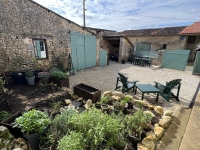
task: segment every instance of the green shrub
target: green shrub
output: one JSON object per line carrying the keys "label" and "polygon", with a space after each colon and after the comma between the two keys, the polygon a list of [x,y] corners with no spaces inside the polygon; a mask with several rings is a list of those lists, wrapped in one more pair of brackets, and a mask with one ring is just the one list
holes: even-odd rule
{"label": "green shrub", "polygon": [[109,95],[108,95],[101,97],[100,103],[101,102],[103,104],[107,104],[109,101],[113,100],[111,96]]}
{"label": "green shrub", "polygon": [[38,110],[33,109],[29,111],[22,114],[23,115],[17,118],[16,119],[14,123],[14,127],[18,127],[22,129],[20,130],[26,134],[42,133],[47,127],[50,123],[51,122],[50,119],[46,113]]}
{"label": "green shrub", "polygon": [[68,126],[69,122],[68,124],[70,118],[76,113],[75,110],[70,109],[66,109],[62,111],[61,114],[56,115],[52,122],[51,127],[51,128],[53,131],[53,135],[55,139],[60,139],[58,138],[62,137],[68,133]]}
{"label": "green shrub", "polygon": [[51,73],[55,71],[61,71],[56,67],[52,67],[49,72]]}
{"label": "green shrub", "polygon": [[141,109],[140,109],[132,115],[128,116],[130,115],[125,116],[125,120],[124,118],[125,121],[126,131],[131,134],[134,133],[136,134],[136,136],[142,133],[143,130],[150,121],[151,121],[152,117],[150,114],[146,114],[142,112],[144,111]]}
{"label": "green shrub", "polygon": [[8,112],[6,111],[1,111],[0,114],[0,122],[4,120],[10,116],[12,115]]}
{"label": "green shrub", "polygon": [[127,96],[126,96],[120,101],[123,101],[127,103],[131,101],[131,98]]}
{"label": "green shrub", "polygon": [[99,145],[103,144],[101,143],[106,143],[106,147],[109,148],[114,145],[121,145],[121,143],[125,143],[124,142],[123,138],[119,138],[121,133],[123,134],[123,128],[124,128],[123,124],[121,120],[117,119],[117,117],[114,118],[113,115],[109,115],[105,113],[104,113],[100,110],[93,108],[92,108],[87,111],[85,111],[80,114],[74,114],[69,120],[69,126],[68,124],[69,129],[75,131],[79,133],[82,133],[85,138],[86,145],[90,145],[90,149],[98,149]]}
{"label": "green shrub", "polygon": [[67,73],[65,73],[61,71],[55,71],[51,72],[51,77],[52,77],[58,80],[63,80],[68,78],[69,76],[69,74]]}
{"label": "green shrub", "polygon": [[26,78],[33,77],[34,77],[34,72],[33,74],[32,70],[29,70],[25,73],[26,77]]}
{"label": "green shrub", "polygon": [[47,130],[49,131],[46,131],[40,135],[39,140],[40,146],[43,148],[48,148],[49,147],[53,144],[54,140],[52,132],[52,130]]}
{"label": "green shrub", "polygon": [[83,133],[71,131],[68,135],[64,136],[58,143],[58,150],[84,150],[86,149],[85,138],[82,134]]}

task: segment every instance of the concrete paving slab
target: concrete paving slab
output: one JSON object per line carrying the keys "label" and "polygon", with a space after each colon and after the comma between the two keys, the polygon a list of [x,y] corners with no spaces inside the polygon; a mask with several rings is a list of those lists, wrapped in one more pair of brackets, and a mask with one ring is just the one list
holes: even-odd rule
{"label": "concrete paving slab", "polygon": [[178,150],[185,132],[185,131],[191,112],[192,109],[188,109],[183,107],[173,107],[175,108],[177,112],[171,123],[169,127],[166,131],[160,142],[157,147],[156,150]]}
{"label": "concrete paving slab", "polygon": [[179,150],[199,150],[200,148],[200,92],[199,92],[196,99],[190,116],[185,133],[181,142]]}

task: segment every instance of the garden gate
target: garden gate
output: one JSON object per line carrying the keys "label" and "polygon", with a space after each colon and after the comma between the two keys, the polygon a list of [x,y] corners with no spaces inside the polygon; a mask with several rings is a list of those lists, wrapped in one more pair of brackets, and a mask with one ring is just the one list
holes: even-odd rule
{"label": "garden gate", "polygon": [[200,51],[197,51],[194,63],[193,72],[193,74],[199,74],[200,76]]}
{"label": "garden gate", "polygon": [[105,50],[100,50],[99,54],[100,56],[100,64],[99,62],[100,66],[104,66],[107,65],[107,51]]}
{"label": "garden gate", "polygon": [[88,35],[72,32],[70,33],[71,37],[71,49],[72,61],[74,69],[78,71],[83,69],[88,68],[95,66],[96,66],[96,38],[97,37]]}
{"label": "garden gate", "polygon": [[166,50],[164,53],[164,55],[161,67],[164,68],[169,68],[178,70],[182,70],[184,71],[187,64],[188,59],[190,51],[191,50]]}

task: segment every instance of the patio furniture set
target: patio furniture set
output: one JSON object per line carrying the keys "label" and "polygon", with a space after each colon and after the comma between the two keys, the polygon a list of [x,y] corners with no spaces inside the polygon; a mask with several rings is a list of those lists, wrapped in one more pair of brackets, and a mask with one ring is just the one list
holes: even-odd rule
{"label": "patio furniture set", "polygon": [[[142,96],[141,99],[143,100],[145,92],[146,93],[152,93],[157,94],[156,98],[156,102],[158,102],[159,95],[161,95],[167,102],[172,97],[179,101],[179,95],[181,84],[181,80],[183,79],[175,79],[168,82],[164,85],[154,81],[155,85],[154,86],[150,84],[137,84],[138,81],[137,80],[133,81],[128,81],[128,77],[127,77],[120,73],[118,73],[117,79],[116,86],[115,90],[122,88],[122,92],[124,93],[130,91],[128,90],[133,90],[134,94],[136,94],[138,89],[142,92]],[[175,95],[172,91],[173,89],[177,89],[177,93]],[[118,82],[121,82],[121,85],[119,85],[120,83]]]}
{"label": "patio furniture set", "polygon": [[131,60],[131,64],[143,66],[149,66],[150,68],[153,58],[149,57],[132,57]]}

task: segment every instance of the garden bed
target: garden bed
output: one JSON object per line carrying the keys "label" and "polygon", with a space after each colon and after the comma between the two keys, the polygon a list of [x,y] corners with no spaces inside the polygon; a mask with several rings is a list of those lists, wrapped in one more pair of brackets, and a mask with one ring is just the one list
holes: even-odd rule
{"label": "garden bed", "polygon": [[[37,85],[33,86],[15,85],[11,86],[11,85],[7,87],[9,89],[7,93],[8,102],[12,113],[19,111],[23,112],[28,110],[31,108],[33,108],[41,110],[46,110],[51,111],[53,104],[57,103],[58,104],[59,102],[60,107],[66,108],[67,105],[72,106],[70,105],[72,98],[76,97],[77,98],[72,100],[79,100],[83,101],[83,106],[82,104],[81,108],[76,108],[76,110],[82,110],[87,109],[92,106],[91,105],[87,107],[85,106],[88,105],[88,101],[83,99],[81,99],[72,93],[71,94],[72,91],[65,89],[66,90],[61,89],[56,86],[52,84],[48,84],[50,85]],[[152,118],[151,125],[152,128],[146,129],[143,131],[142,135],[142,139],[145,139],[147,133],[153,131],[154,126],[159,122],[162,116],[161,114],[154,110],[154,106],[150,105],[147,108],[147,104],[144,103],[142,109],[144,111],[148,110],[152,112],[152,113],[156,116]],[[131,144],[130,141],[127,141],[129,149],[133,149],[136,150],[138,145],[139,144],[135,143]],[[129,116],[133,115],[136,111],[132,111],[134,110],[130,109],[125,115]],[[114,92],[112,96],[114,96],[116,101],[117,99],[118,101],[119,93],[121,92]],[[108,113],[111,114],[112,110],[113,110],[112,105],[111,106],[110,104]],[[140,108],[141,104],[133,106]],[[101,146],[105,145],[101,142]],[[66,99],[69,102],[69,103],[66,103]],[[134,101],[135,104],[139,102],[135,101]],[[142,102],[143,104],[143,101],[139,101]],[[122,92],[121,95],[123,95]],[[105,92],[104,95],[105,97]]]}

